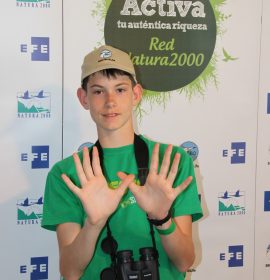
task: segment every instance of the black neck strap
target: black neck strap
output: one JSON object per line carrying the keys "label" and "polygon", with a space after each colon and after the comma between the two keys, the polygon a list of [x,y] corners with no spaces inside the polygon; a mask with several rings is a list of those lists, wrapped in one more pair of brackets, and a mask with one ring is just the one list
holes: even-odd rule
{"label": "black neck strap", "polygon": [[[148,167],[149,161],[149,153],[148,148],[145,142],[136,134],[134,134],[134,147],[135,157],[138,169],[138,177],[142,186],[143,185],[145,184],[149,169]],[[115,262],[117,245],[115,246],[113,243],[112,236],[109,224],[110,217],[106,223],[107,231],[107,237],[111,244],[110,245],[112,250],[110,251],[111,257],[113,263]],[[104,175],[103,155],[103,151],[99,141],[98,141],[95,144],[99,152],[100,164]],[[157,251],[155,239],[153,226],[149,221],[151,238],[152,240],[153,248]],[[90,158],[92,161],[92,150],[91,148],[90,154]]]}
{"label": "black neck strap", "polygon": [[[138,169],[138,177],[140,181],[141,185],[144,185],[148,174],[148,170],[149,156],[148,148],[145,142],[136,134],[134,134],[134,143],[135,157]],[[101,167],[104,173],[103,156],[103,150],[101,146],[99,141],[96,141],[95,146],[97,147],[99,155],[100,163]],[[91,148],[90,154],[90,158],[92,161],[92,150]]]}

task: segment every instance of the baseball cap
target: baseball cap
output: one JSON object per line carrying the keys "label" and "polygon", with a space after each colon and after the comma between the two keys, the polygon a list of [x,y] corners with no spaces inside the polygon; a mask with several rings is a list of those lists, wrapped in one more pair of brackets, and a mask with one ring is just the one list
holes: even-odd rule
{"label": "baseball cap", "polygon": [[108,45],[104,45],[96,49],[85,56],[83,63],[81,67],[82,72],[81,77],[81,81],[88,76],[96,72],[107,69],[112,69],[112,68],[121,70],[127,72],[132,75],[136,80],[136,75],[134,67],[132,62],[128,54],[123,51]]}

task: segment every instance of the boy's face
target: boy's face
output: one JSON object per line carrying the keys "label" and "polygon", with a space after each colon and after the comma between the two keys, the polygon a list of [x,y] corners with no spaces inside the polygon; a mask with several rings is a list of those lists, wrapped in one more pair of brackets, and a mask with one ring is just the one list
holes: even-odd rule
{"label": "boy's face", "polygon": [[141,98],[142,90],[141,85],[135,85],[132,89],[132,83],[128,76],[117,75],[116,78],[112,77],[107,77],[98,72],[90,76],[87,86],[87,92],[81,89],[78,90],[78,96],[81,103],[85,109],[89,110],[92,118],[96,124],[99,133],[103,133],[115,131],[127,131],[131,128],[133,128],[132,123],[132,117],[133,107],[139,103]]}

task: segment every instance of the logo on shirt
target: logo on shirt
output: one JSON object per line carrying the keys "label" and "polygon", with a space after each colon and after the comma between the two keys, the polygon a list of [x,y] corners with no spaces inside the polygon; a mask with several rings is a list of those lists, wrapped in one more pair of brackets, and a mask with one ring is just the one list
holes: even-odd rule
{"label": "logo on shirt", "polygon": [[31,199],[27,198],[23,199],[17,201],[17,225],[27,225],[40,224],[43,214],[43,197],[41,197],[37,199]]}
{"label": "logo on shirt", "polygon": [[50,52],[49,37],[31,37],[31,44],[21,44],[20,47],[20,51],[23,53],[31,53],[31,60],[34,61],[49,61],[50,59]]}
{"label": "logo on shirt", "polygon": [[199,149],[197,145],[193,142],[189,141],[187,141],[183,143],[179,146],[181,147],[190,155],[194,162],[197,158],[199,153]]}
{"label": "logo on shirt", "polygon": [[221,253],[220,256],[220,261],[227,261],[228,267],[243,267],[244,263],[244,246],[242,245],[236,245],[232,246],[229,246],[228,248],[228,252],[226,253]]}
{"label": "logo on shirt", "polygon": [[244,164],[246,160],[246,143],[244,142],[234,142],[232,143],[231,144],[231,149],[224,149],[223,152],[223,157],[230,157],[231,159],[231,164]]}
{"label": "logo on shirt", "polygon": [[25,92],[21,92],[17,94],[17,114],[18,118],[50,118],[51,108],[51,97],[50,93],[46,92],[43,91],[45,90],[41,90],[37,92],[31,92],[27,90]]}
{"label": "logo on shirt", "polygon": [[264,194],[264,210],[265,212],[269,212],[270,210],[270,191],[265,191]]}
{"label": "logo on shirt", "polygon": [[21,156],[21,161],[31,161],[31,168],[34,169],[38,169],[49,168],[49,146],[32,146],[32,152],[30,153],[22,153]]}
{"label": "logo on shirt", "polygon": [[219,193],[218,199],[219,203],[219,216],[223,216],[240,215],[244,215],[245,213],[245,193],[242,191],[238,190],[235,192],[230,192],[226,191],[223,193]]}
{"label": "logo on shirt", "polygon": [[28,265],[21,265],[20,268],[20,274],[27,275],[31,276],[30,277],[30,280],[35,280],[48,279],[48,257],[32,257],[30,260],[30,264]]}
{"label": "logo on shirt", "polygon": [[18,7],[35,8],[50,8],[50,0],[16,0],[16,6]]}

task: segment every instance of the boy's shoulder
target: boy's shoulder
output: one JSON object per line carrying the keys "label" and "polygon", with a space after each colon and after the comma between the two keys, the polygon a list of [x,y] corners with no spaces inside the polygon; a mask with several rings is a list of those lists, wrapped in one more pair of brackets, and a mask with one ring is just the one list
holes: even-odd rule
{"label": "boy's shoulder", "polygon": [[[145,141],[148,146],[148,147],[152,152],[152,148],[153,150],[155,144],[158,143],[160,144],[160,152],[163,154],[168,146],[169,145],[168,143],[164,143],[150,139],[149,137],[144,135],[140,135],[141,138]],[[173,145],[173,149],[172,152],[173,154],[178,152],[179,153],[183,156],[188,155],[186,151],[181,147],[179,146]]]}
{"label": "boy's shoulder", "polygon": [[[54,164],[50,171],[50,173],[58,173],[62,174],[63,173],[67,174],[71,174],[75,172],[76,172],[73,156],[74,155],[71,155],[64,158],[65,159],[60,160]],[[77,152],[80,158],[82,159],[82,151],[78,151],[80,152]]]}

